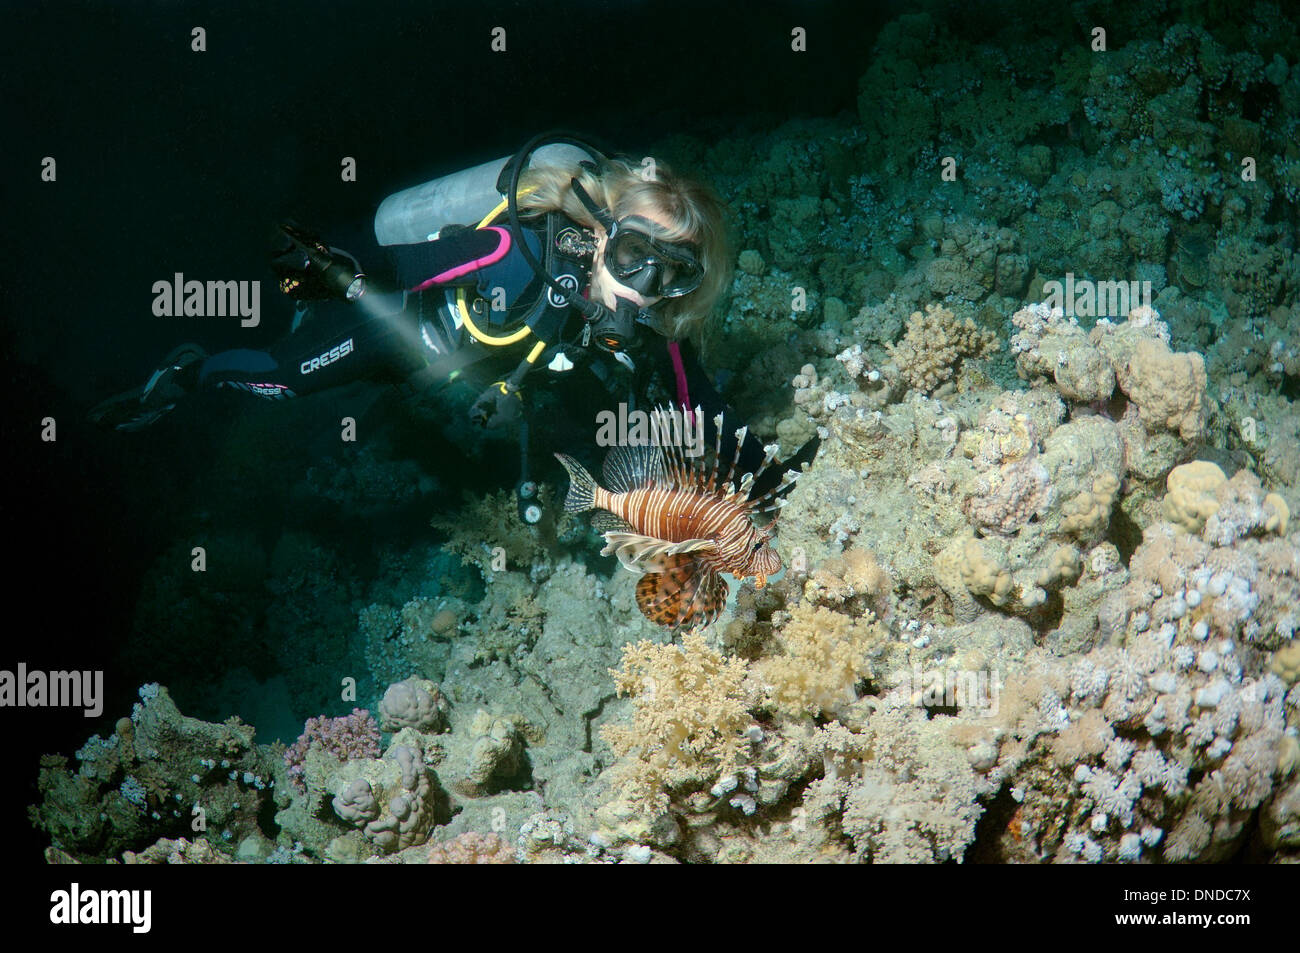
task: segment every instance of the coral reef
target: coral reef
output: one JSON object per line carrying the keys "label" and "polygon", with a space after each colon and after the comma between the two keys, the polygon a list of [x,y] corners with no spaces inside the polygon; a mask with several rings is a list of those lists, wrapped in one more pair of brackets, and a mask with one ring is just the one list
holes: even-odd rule
{"label": "coral reef", "polygon": [[[292,482],[286,526],[201,525],[212,572],[197,580],[188,536],[161,553],[139,598],[132,666],[158,665],[211,710],[222,696],[185,682],[185,649],[171,638],[176,617],[256,686],[282,670],[286,703],[269,735],[290,740],[307,713],[335,710],[340,675],[356,679],[352,715],[311,717],[296,744],[258,744],[250,725],[182,717],[166,689],[146,685],[133,714],[68,758],[46,755],[31,819],[50,840],[49,860],[145,863],[1200,862],[1300,860],[1300,535],[1289,517],[1300,497],[1300,268],[1294,224],[1300,193],[1300,54],[1295,31],[1271,4],[1246,4],[1228,25],[1143,4],[1114,10],[1105,54],[1032,23],[1004,23],[992,37],[944,23],[923,6],[884,25],[859,84],[856,113],[708,140],[674,135],[661,151],[689,158],[734,213],[739,265],[718,319],[704,329],[703,361],[742,417],[788,452],[819,435],[820,453],[782,509],[777,546],[788,569],[761,591],[741,584],[716,625],[671,643],[636,612],[632,575],[599,562],[593,531],[557,508],[554,486],[541,485],[542,523],[523,526],[510,491],[474,492],[432,515],[433,533],[361,555],[345,546],[357,526],[329,537],[302,513],[425,526],[439,484],[389,443],[323,459]],[[250,422],[232,434],[231,461],[212,481],[251,482],[277,441]]]}
{"label": "coral reef", "polygon": [[872,642],[885,637],[883,630],[873,626],[870,613],[857,618],[831,611],[823,606],[807,607],[800,605],[791,610],[789,620],[779,626],[775,639],[778,649],[758,665],[758,674],[768,688],[772,706],[785,715],[834,716],[839,709],[857,699],[855,687],[871,673],[868,657]]}
{"label": "coral reef", "polygon": [[964,752],[946,742],[944,723],[932,724],[918,707],[905,705],[880,709],[855,731],[837,723],[820,730],[814,746],[822,752],[824,775],[808,786],[802,807],[807,816],[835,826],[853,842],[855,857],[882,863],[940,862],[961,857],[974,838],[975,826],[982,812],[977,798],[992,786],[974,770]]}
{"label": "coral reef", "polygon": [[183,716],[165,688],[151,684],[143,686],[130,718],[120,718],[108,739],[93,735],[75,755],[79,765],[71,771],[65,756],[43,757],[38,786],[41,801],[28,810],[33,823],[48,834],[54,847],[79,861],[102,861],[118,857],[126,850],[140,850],[156,840],[207,831],[207,839],[224,851],[231,851],[247,838],[264,839],[259,820],[265,806],[288,784],[281,757],[253,741],[254,729],[234,718],[223,724],[212,724]]}
{"label": "coral reef", "polygon": [[[1276,781],[1291,771],[1279,757],[1288,719],[1285,683],[1262,671],[1263,650],[1289,640],[1295,624],[1287,600],[1294,598],[1300,539],[1274,537],[1256,481],[1245,472],[1219,486],[1224,497],[1246,498],[1238,518],[1195,536],[1183,524],[1151,523],[1131,559],[1128,582],[1110,593],[1100,612],[1107,643],[1069,662],[1040,657],[1033,663],[1039,682],[1020,682],[1013,705],[1016,726],[1003,722],[1013,740],[1003,745],[998,771],[1016,783],[1019,831],[1014,855],[1028,860],[1025,851],[1060,860],[1134,861],[1154,850],[1166,860],[1221,860],[1238,847],[1248,815],[1268,798]],[[1069,780],[1062,780],[1061,768],[1073,769]],[[1225,490],[1229,481],[1239,484],[1236,493]]]}
{"label": "coral reef", "polygon": [[603,737],[624,761],[616,770],[615,781],[630,801],[645,803],[658,812],[667,809],[670,798],[706,788],[723,775],[734,775],[739,768],[747,745],[744,733],[749,721],[744,664],[727,659],[708,647],[701,636],[692,634],[684,637],[681,646],[659,646],[646,641],[624,647],[622,668],[614,672],[618,692],[633,697],[635,707],[631,726],[608,724],[602,730]]}
{"label": "coral reef", "polygon": [[404,728],[413,728],[421,732],[436,733],[445,729],[448,705],[437,685],[427,680],[411,677],[403,681],[390,685],[384,694],[379,706],[383,729],[394,733]]}
{"label": "coral reef", "polygon": [[[327,788],[335,793],[330,802],[336,815],[345,822],[359,829],[367,841],[380,852],[388,853],[424,843],[439,817],[439,790],[436,775],[424,764],[424,751],[416,745],[393,743],[381,759],[350,760],[331,776]],[[347,856],[339,846],[331,844],[336,856]]]}

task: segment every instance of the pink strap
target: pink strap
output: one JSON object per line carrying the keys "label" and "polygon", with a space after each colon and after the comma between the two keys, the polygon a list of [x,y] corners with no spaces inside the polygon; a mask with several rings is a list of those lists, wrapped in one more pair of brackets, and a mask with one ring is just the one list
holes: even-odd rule
{"label": "pink strap", "polygon": [[448,282],[498,261],[505,257],[511,247],[511,234],[505,229],[498,226],[490,226],[485,230],[498,232],[499,240],[497,248],[487,255],[456,266],[430,278],[414,287],[410,291],[422,291],[434,286]]}
{"label": "pink strap", "polygon": [[687,415],[687,420],[693,420],[686,375],[678,343],[674,340],[669,340],[667,344],[673,367],[676,380],[677,401]]}

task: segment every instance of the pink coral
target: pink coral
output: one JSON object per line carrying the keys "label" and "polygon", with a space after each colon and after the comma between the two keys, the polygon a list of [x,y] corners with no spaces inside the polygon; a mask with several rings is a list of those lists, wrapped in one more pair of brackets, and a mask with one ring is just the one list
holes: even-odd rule
{"label": "pink coral", "polygon": [[466,832],[449,841],[430,845],[427,862],[432,864],[515,864],[515,854],[508,844],[496,834],[480,834],[476,832]]}
{"label": "pink coral", "polygon": [[301,788],[305,759],[313,744],[342,761],[378,758],[380,751],[380,733],[377,723],[367,710],[354,708],[350,715],[335,717],[320,716],[306,720],[303,732],[295,743],[286,750],[284,757],[291,780]]}

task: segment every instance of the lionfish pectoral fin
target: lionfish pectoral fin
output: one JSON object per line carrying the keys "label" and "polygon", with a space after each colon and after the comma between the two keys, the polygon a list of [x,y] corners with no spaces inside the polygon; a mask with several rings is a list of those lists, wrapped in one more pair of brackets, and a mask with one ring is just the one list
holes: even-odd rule
{"label": "lionfish pectoral fin", "polygon": [[663,571],[671,565],[669,561],[672,557],[684,554],[698,554],[716,549],[716,543],[710,539],[692,539],[679,542],[672,542],[631,532],[609,531],[604,534],[606,544],[601,555],[615,554],[625,568],[635,572],[656,573]]}
{"label": "lionfish pectoral fin", "polygon": [[672,629],[690,628],[711,623],[718,616],[726,602],[729,589],[725,580],[705,563],[688,554],[676,554],[668,558],[666,567],[658,572],[645,575],[637,582],[636,598],[639,609],[649,621]]}

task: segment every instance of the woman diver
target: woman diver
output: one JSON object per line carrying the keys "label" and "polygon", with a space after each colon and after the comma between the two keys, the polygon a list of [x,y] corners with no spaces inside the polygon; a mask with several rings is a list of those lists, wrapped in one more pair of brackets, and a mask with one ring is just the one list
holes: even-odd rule
{"label": "woman diver", "polygon": [[[720,203],[706,187],[671,173],[665,166],[607,157],[574,137],[545,134],[534,138],[510,160],[491,163],[388,197],[375,215],[376,238],[391,251],[401,291],[379,290],[353,257],[290,225],[280,226],[288,244],[271,262],[282,291],[299,301],[291,333],[267,351],[240,349],[208,355],[196,345],[184,345],[170,353],[142,387],[99,404],[91,418],[124,431],[147,427],[192,392],[225,386],[273,400],[308,394],[366,378],[412,383],[421,391],[487,369],[492,383],[473,400],[469,418],[481,426],[515,429],[521,444],[521,474],[516,490],[521,518],[531,523],[541,518],[528,468],[530,423],[545,392],[581,391],[564,382],[595,379],[609,401],[702,409],[706,443],[714,440],[714,416],[724,413],[723,454],[734,453],[737,421],[694,358],[691,346],[731,276]],[[785,470],[811,461],[818,447],[815,438],[752,490],[751,495],[766,493]],[[740,472],[756,469],[764,454],[760,440],[749,434],[741,448]],[[477,227],[455,224],[473,215]]]}

